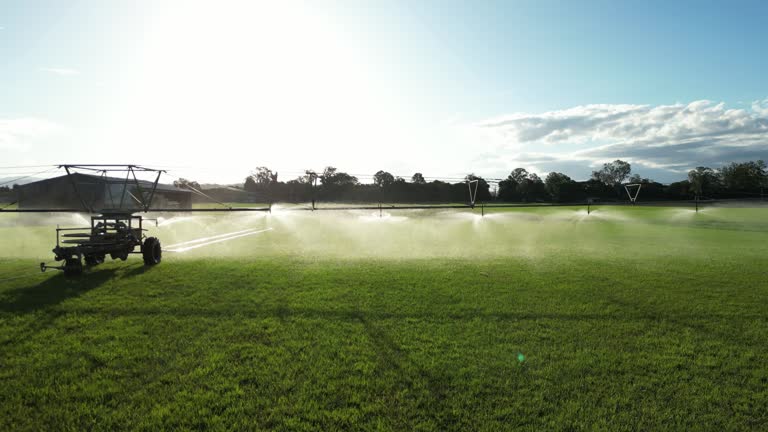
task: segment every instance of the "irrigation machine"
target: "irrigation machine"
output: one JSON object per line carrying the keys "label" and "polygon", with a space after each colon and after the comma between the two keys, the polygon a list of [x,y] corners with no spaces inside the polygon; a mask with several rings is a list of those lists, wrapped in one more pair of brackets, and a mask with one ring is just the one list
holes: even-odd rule
{"label": "irrigation machine", "polygon": [[[146,266],[158,265],[162,259],[162,246],[158,237],[146,236],[145,221],[158,221],[143,216],[138,213],[157,212],[233,212],[271,211],[271,207],[235,208],[218,201],[189,185],[184,186],[191,192],[223,206],[218,208],[162,208],[152,207],[161,175],[167,171],[137,165],[75,164],[57,166],[65,171],[72,190],[59,190],[53,194],[53,201],[79,201],[79,208],[38,208],[0,209],[0,212],[17,213],[90,213],[90,226],[71,228],[56,227],[56,244],[52,251],[57,265],[40,264],[40,270],[54,269],[61,270],[68,276],[79,276],[86,267],[92,267],[103,263],[106,258],[125,260],[132,254],[140,254]],[[460,208],[474,209],[479,181],[475,179],[467,179],[470,201],[463,205],[416,206],[412,205],[387,207],[387,209]],[[383,208],[381,202],[377,207],[363,206],[316,208],[313,201],[312,210],[378,209],[381,213]],[[121,173],[121,177],[110,176]]]}
{"label": "irrigation machine", "polygon": [[162,247],[159,239],[155,237],[148,237],[144,234],[143,217],[127,213],[104,213],[99,215],[91,217],[91,226],[79,228],[56,228],[57,240],[56,246],[53,250],[55,260],[64,264],[57,266],[48,265],[44,262],[40,264],[41,271],[51,268],[63,270],[65,275],[72,276],[81,274],[83,270],[83,260],[87,266],[94,266],[103,263],[107,255],[113,259],[127,260],[129,254],[141,254],[145,265],[154,265],[159,264],[162,258]]}
{"label": "irrigation machine", "polygon": [[[162,171],[132,165],[122,166],[101,166],[63,165],[75,193],[84,209],[91,213],[99,213],[90,218],[90,227],[66,228],[56,227],[56,245],[53,251],[55,260],[64,264],[57,266],[50,266],[43,262],[39,265],[42,272],[50,268],[62,270],[66,276],[76,276],[83,272],[83,260],[87,266],[95,266],[104,262],[107,256],[113,259],[127,260],[129,254],[141,254],[145,265],[158,265],[162,258],[162,247],[159,239],[155,237],[147,237],[143,225],[145,217],[133,214],[138,211],[149,211]],[[99,180],[97,184],[103,188],[105,194],[100,202],[105,207],[97,211],[94,207],[96,202],[88,203],[73,173],[77,169],[96,172]],[[136,173],[157,173],[154,183],[143,188]],[[117,185],[107,174],[124,171],[127,176]]]}
{"label": "irrigation machine", "polygon": [[[146,266],[158,265],[162,259],[162,247],[159,238],[145,235],[144,221],[158,221],[150,219],[136,213],[159,212],[238,211],[269,211],[269,208],[240,208],[224,207],[219,209],[167,208],[153,208],[152,204],[155,197],[161,175],[167,171],[135,165],[61,165],[72,187],[71,191],[82,206],[76,209],[44,208],[5,210],[10,212],[61,213],[91,213],[90,226],[74,228],[56,228],[56,245],[53,249],[54,259],[61,265],[50,265],[40,262],[40,269],[44,272],[48,269],[62,270],[67,277],[81,275],[85,266],[91,267],[103,263],[106,258],[126,260],[130,254],[140,254]],[[189,191],[208,197],[204,193],[187,185]],[[119,179],[108,174],[123,174]],[[68,191],[61,191],[62,195],[70,195]],[[150,181],[139,178],[150,176]],[[87,182],[82,181],[84,171]]]}
{"label": "irrigation machine", "polygon": [[[140,254],[146,266],[158,265],[162,259],[162,245],[157,237],[147,236],[144,221],[158,221],[147,218],[137,213],[158,212],[204,212],[271,211],[271,207],[235,208],[218,201],[189,185],[183,187],[191,192],[223,206],[218,208],[190,208],[170,207],[153,209],[152,204],[157,192],[160,178],[167,171],[135,165],[59,165],[65,172],[73,191],[59,191],[59,195],[66,195],[70,200],[74,196],[79,202],[81,208],[60,208],[8,209],[0,208],[0,212],[34,213],[90,213],[90,226],[75,228],[56,228],[56,245],[53,250],[54,258],[60,265],[39,264],[42,272],[51,269],[62,270],[67,277],[81,274],[85,267],[91,267],[103,263],[106,258],[126,260],[130,254]],[[466,178],[470,200],[467,204],[386,206],[386,210],[431,209],[475,209],[479,182],[477,178]],[[316,207],[314,198],[310,208],[296,208],[292,210],[379,210],[380,216],[384,208],[381,202],[376,206],[337,206],[322,208]],[[631,203],[635,204],[642,185],[638,184],[626,184],[625,188]],[[488,208],[540,206],[535,204],[494,204]],[[589,214],[591,199],[585,203],[557,203],[550,206],[586,206]],[[110,173],[123,173],[124,177],[110,177]],[[485,205],[480,203],[481,215],[484,215]]]}

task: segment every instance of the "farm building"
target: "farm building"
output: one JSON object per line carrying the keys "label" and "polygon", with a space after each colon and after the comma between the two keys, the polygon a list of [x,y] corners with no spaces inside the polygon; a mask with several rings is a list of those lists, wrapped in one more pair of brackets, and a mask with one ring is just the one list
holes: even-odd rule
{"label": "farm building", "polygon": [[[66,175],[26,184],[18,187],[18,204],[21,209],[51,208],[82,209],[81,196],[86,205],[94,209],[118,208],[122,199],[124,208],[140,208],[139,197],[143,194],[146,200],[153,186],[153,182],[142,180],[138,180],[138,185],[131,179],[126,186],[125,179],[77,173],[72,173],[71,178]],[[164,184],[158,184],[152,200],[152,208],[192,208],[191,191]]]}

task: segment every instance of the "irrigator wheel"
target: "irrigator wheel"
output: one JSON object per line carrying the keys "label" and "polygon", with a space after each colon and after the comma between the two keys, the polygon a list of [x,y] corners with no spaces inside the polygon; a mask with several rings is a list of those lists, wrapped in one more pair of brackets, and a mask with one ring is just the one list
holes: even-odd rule
{"label": "irrigator wheel", "polygon": [[162,251],[160,242],[158,238],[154,237],[148,237],[144,242],[142,246],[142,252],[144,263],[149,266],[159,264],[162,258]]}
{"label": "irrigator wheel", "polygon": [[65,264],[63,269],[65,276],[72,277],[81,275],[83,271],[83,266],[80,258],[70,258],[65,260]]}
{"label": "irrigator wheel", "polygon": [[93,255],[89,255],[85,256],[85,261],[86,265],[93,266],[103,263],[105,258],[104,254],[95,254]]}

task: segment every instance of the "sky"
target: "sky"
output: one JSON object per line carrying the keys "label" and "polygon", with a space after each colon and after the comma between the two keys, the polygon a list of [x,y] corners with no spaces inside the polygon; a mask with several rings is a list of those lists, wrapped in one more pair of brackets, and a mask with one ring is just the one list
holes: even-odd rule
{"label": "sky", "polygon": [[382,169],[407,178],[417,171],[428,177],[459,177],[471,172],[489,178],[504,178],[517,166],[542,175],[555,170],[582,181],[604,163],[619,158],[630,162],[635,173],[663,182],[680,181],[693,166],[717,167],[732,161],[768,159],[768,2],[762,1],[377,1],[119,1],[0,0],[0,177],[33,168],[6,168],[67,163],[132,163],[168,169],[170,174],[207,182],[241,182],[255,167],[266,166],[278,172],[281,180],[293,179],[306,169],[320,170],[329,165],[364,178]]}

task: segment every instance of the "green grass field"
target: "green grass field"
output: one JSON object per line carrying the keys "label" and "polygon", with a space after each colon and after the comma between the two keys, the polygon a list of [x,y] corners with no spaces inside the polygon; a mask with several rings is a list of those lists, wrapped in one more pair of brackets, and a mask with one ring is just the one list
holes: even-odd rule
{"label": "green grass field", "polygon": [[[590,215],[580,208],[493,209],[482,218],[478,212],[430,210],[391,212],[291,212],[276,206],[272,213],[164,217],[149,229],[169,249],[160,265],[146,269],[139,258],[106,263],[73,280],[36,270],[40,261],[51,261],[55,226],[83,224],[81,216],[1,216],[0,231],[0,430],[181,429],[235,430],[768,430],[768,208],[708,208],[697,214],[686,208],[600,207]],[[229,232],[242,237],[212,243]],[[178,245],[205,245],[183,251]]]}

